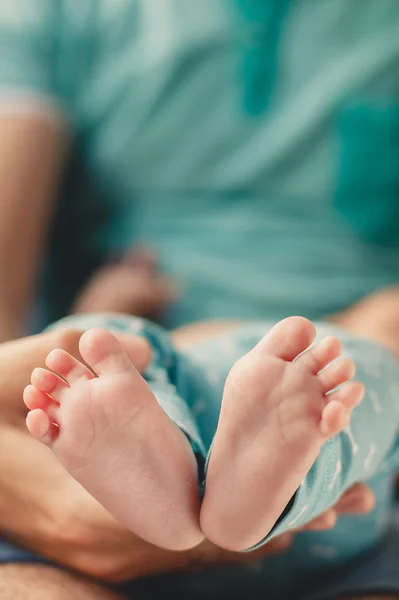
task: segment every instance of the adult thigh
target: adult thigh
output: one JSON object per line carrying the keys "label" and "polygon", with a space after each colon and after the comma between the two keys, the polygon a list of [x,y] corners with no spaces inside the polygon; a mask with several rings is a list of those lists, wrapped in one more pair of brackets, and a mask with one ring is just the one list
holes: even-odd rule
{"label": "adult thigh", "polygon": [[118,600],[124,600],[123,597],[98,584],[56,568],[41,565],[10,564],[0,566],[0,600]]}

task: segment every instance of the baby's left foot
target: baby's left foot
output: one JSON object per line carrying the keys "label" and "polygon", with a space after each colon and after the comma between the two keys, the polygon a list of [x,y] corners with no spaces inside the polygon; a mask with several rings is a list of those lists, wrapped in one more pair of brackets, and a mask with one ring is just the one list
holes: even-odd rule
{"label": "baby's left foot", "polygon": [[[350,359],[342,358],[329,364],[341,354],[340,342],[334,337],[326,338],[308,350],[315,337],[315,328],[308,320],[294,316],[277,324],[254,349],[237,362],[227,378],[218,428],[214,442],[207,475],[205,496],[201,511],[201,526],[206,537],[216,544],[230,550],[245,550],[259,543],[270,531],[299,487],[317,457],[322,446],[328,439],[337,434],[348,424],[351,411],[362,399],[363,387],[359,382],[347,382],[354,374],[354,364]],[[332,391],[341,384],[340,389]]]}

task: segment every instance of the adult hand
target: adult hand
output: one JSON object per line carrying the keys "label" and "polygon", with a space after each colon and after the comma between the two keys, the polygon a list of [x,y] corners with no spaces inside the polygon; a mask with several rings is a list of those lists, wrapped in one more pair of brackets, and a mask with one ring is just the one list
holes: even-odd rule
{"label": "adult hand", "polygon": [[[35,367],[45,367],[45,360],[49,352],[56,348],[62,348],[81,360],[78,348],[82,331],[61,328],[52,330],[42,334],[27,337],[3,343],[0,343],[0,422],[11,423],[24,426],[24,422],[27,411],[22,399],[23,390],[30,382],[31,373]],[[151,350],[149,345],[144,339],[124,334],[118,334],[132,361],[140,371],[144,370],[151,357]]]}
{"label": "adult hand", "polygon": [[[119,582],[155,573],[196,568],[218,564],[248,560],[246,556],[224,552],[207,543],[185,553],[169,552],[154,547],[132,534],[109,515],[61,466],[49,450],[37,442],[22,430],[10,425],[2,424],[0,434],[0,531],[11,541],[64,567],[75,570],[94,578],[114,582]],[[262,555],[277,552],[286,548],[290,540],[287,536],[272,542],[262,550]]]}
{"label": "adult hand", "polygon": [[327,511],[302,528],[302,531],[317,531],[331,529],[335,526],[338,519],[341,515],[357,515],[366,514],[372,511],[375,505],[375,497],[373,491],[366,484],[358,483],[344,493],[333,508]]}
{"label": "adult hand", "polygon": [[[206,542],[200,546],[184,553],[168,552],[151,546],[128,531],[108,514],[80,485],[75,482],[57,461],[50,450],[30,437],[23,424],[22,390],[33,367],[43,363],[47,352],[54,347],[62,347],[76,355],[80,332],[53,332],[45,335],[14,342],[0,347],[0,412],[3,418],[0,422],[0,531],[11,540],[63,566],[96,578],[114,582],[123,581],[142,576],[175,570],[196,569],[235,562],[243,562],[282,551],[292,542],[292,535],[281,536],[253,554],[236,554],[223,551]],[[324,529],[334,526],[337,512],[363,512],[372,507],[372,495],[365,487],[359,486],[344,497],[334,511],[329,511],[306,528]],[[150,354],[141,341],[136,338],[122,336],[133,361],[139,367],[144,368]],[[14,418],[5,418],[13,413]]]}
{"label": "adult hand", "polygon": [[[220,564],[243,562],[285,550],[292,541],[292,535],[283,535],[251,555],[236,554],[223,551],[206,542],[199,547],[184,553],[168,552],[154,547],[135,536],[116,521],[78,484],[62,468],[49,450],[37,442],[21,429],[3,423],[0,438],[0,530],[13,541],[63,566],[74,569],[95,578],[116,582],[156,573],[205,567]],[[305,529],[325,529],[334,526],[337,513],[365,512],[373,506],[373,494],[364,486],[359,485],[345,495],[335,508],[309,525]]]}
{"label": "adult hand", "polygon": [[75,302],[73,309],[73,313],[110,312],[116,312],[154,319],[158,318],[167,307],[178,298],[178,289],[168,277],[160,272],[154,255],[146,249],[134,248],[125,257],[120,260],[107,263],[94,273],[81,292]]}

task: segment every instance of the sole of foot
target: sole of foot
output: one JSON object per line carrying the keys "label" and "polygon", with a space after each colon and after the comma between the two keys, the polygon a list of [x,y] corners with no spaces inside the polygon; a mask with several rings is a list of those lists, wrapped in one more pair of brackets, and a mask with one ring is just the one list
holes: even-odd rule
{"label": "sole of foot", "polygon": [[159,405],[150,388],[136,369],[120,341],[106,330],[92,329],[82,335],[79,348],[84,364],[63,350],[53,350],[48,356],[46,362],[47,369],[39,368],[33,371],[30,385],[24,391],[24,402],[30,410],[27,417],[27,426],[33,436],[51,448],[59,460],[74,478],[115,517],[140,537],[158,546],[173,550],[184,550],[200,544],[204,537],[199,526],[199,499],[197,487],[197,466],[187,438],[173,423]]}
{"label": "sole of foot", "polygon": [[207,474],[206,490],[200,517],[201,527],[207,538],[217,545],[229,550],[239,551],[251,548],[267,536],[301,484],[326,441],[340,432],[349,422],[352,409],[361,402],[364,392],[362,384],[348,380],[354,376],[355,368],[351,359],[340,357],[341,345],[336,337],[328,337],[311,347],[316,335],[314,325],[304,318],[292,317],[277,324],[260,342],[256,347],[236,363],[227,378],[217,432],[214,441]]}

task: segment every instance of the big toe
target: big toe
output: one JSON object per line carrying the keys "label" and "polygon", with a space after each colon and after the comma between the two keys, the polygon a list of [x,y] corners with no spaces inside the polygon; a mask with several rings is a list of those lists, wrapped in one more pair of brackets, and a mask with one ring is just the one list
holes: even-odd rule
{"label": "big toe", "polygon": [[98,328],[94,328],[85,332],[80,339],[79,348],[81,355],[84,360],[94,371],[97,375],[109,375],[120,374],[129,371],[134,371],[133,365],[130,359],[122,345],[113,334],[104,329]]}
{"label": "big toe", "polygon": [[306,318],[294,316],[285,319],[276,324],[264,338],[260,342],[256,347],[256,349],[286,361],[292,361],[312,344],[316,336],[316,330],[314,325]]}

